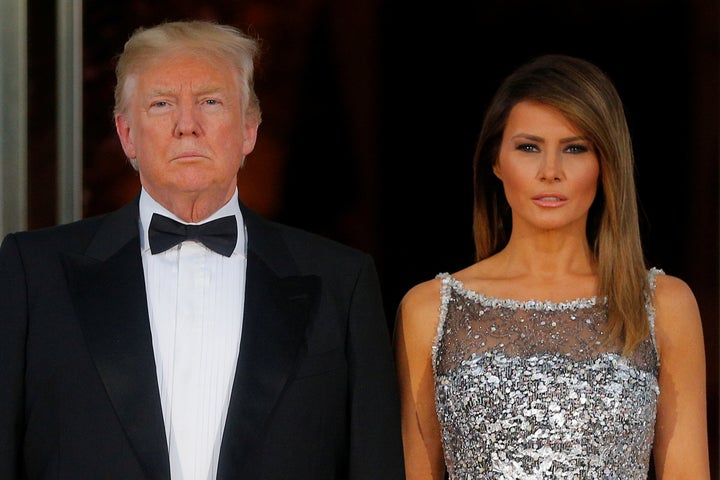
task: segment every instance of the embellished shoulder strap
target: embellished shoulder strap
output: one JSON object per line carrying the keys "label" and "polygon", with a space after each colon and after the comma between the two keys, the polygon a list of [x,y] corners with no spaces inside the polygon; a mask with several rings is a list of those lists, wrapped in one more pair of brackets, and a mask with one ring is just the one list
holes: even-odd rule
{"label": "embellished shoulder strap", "polygon": [[447,317],[449,301],[452,288],[452,276],[447,272],[443,272],[436,275],[437,278],[441,280],[441,303],[439,309],[439,318],[437,324],[437,329],[435,338],[432,347],[432,362],[433,372],[436,373],[437,357],[439,346]]}
{"label": "embellished shoulder strap", "polygon": [[648,318],[652,343],[655,350],[658,361],[658,367],[660,362],[659,352],[657,346],[655,324],[655,308],[654,303],[656,283],[657,276],[661,274],[663,275],[666,273],[662,270],[654,267],[648,271],[648,277],[649,291],[645,292],[645,306]]}

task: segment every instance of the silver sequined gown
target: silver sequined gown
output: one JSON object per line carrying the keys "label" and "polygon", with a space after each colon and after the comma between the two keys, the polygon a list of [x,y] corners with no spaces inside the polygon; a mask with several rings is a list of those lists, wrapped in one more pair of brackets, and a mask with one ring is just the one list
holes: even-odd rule
{"label": "silver sequined gown", "polygon": [[[593,298],[562,303],[546,302],[522,302],[487,297],[464,288],[461,282],[445,273],[437,275],[442,281],[442,302],[438,332],[432,351],[435,379],[436,407],[441,429],[446,464],[450,480],[504,479],[647,479],[658,393],[658,359],[654,338],[654,308],[648,294],[646,304],[652,335],[637,348],[629,358],[619,355],[619,345],[604,345],[607,310],[605,301]],[[659,270],[653,269],[648,273],[652,290]]]}

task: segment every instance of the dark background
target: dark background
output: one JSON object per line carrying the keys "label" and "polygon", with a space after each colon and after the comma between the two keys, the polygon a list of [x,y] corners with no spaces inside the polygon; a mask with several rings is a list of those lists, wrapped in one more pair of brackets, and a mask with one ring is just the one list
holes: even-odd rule
{"label": "dark background", "polygon": [[[112,123],[113,60],[134,28],[167,20],[202,18],[235,25],[262,39],[263,53],[256,76],[256,87],[264,113],[258,143],[239,179],[240,196],[248,205],[268,217],[329,236],[373,254],[381,277],[390,329],[397,304],[407,288],[442,271],[455,271],[473,262],[471,160],[483,113],[501,79],[519,64],[541,53],[562,53],[584,57],[607,71],[623,98],[635,148],[642,232],[648,263],[689,282],[699,301],[705,329],[708,370],[708,409],[713,479],[718,477],[718,171],[719,143],[718,56],[720,15],[713,0],[451,1],[429,3],[376,0],[205,1],[169,0],[114,2],[84,1],[84,216],[110,211],[135,196],[139,187],[136,176],[125,160]],[[36,228],[56,223],[55,49],[53,1],[29,0],[30,226]]]}

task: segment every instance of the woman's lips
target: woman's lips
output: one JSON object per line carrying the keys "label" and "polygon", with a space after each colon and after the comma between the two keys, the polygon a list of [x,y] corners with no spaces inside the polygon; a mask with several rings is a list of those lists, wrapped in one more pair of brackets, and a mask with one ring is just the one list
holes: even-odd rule
{"label": "woman's lips", "polygon": [[532,197],[533,202],[537,205],[545,207],[557,207],[563,205],[567,202],[567,198],[563,195],[554,193],[543,193]]}

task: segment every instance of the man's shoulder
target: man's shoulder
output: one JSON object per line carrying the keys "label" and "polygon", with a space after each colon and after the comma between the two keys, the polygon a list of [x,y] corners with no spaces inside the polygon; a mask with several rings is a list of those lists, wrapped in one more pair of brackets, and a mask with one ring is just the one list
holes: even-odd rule
{"label": "man's shoulder", "polygon": [[17,231],[10,234],[15,236],[23,243],[27,242],[34,243],[54,242],[65,238],[72,239],[76,239],[84,233],[94,232],[108,214],[105,214],[56,225],[40,227],[21,231]]}
{"label": "man's shoulder", "polygon": [[250,236],[254,233],[262,236],[273,235],[278,235],[288,247],[305,249],[309,252],[335,253],[338,255],[361,256],[365,254],[358,248],[342,242],[327,235],[304,228],[280,221],[263,217],[253,212],[244,211],[245,218],[253,227]]}
{"label": "man's shoulder", "polygon": [[73,251],[84,248],[91,243],[100,231],[108,230],[105,236],[111,236],[125,231],[129,228],[137,230],[137,222],[132,220],[137,216],[133,213],[132,204],[120,209],[110,212],[92,216],[66,223],[14,232],[7,234],[6,239],[12,236],[18,244],[36,251],[41,250],[64,250]]}
{"label": "man's shoulder", "polygon": [[274,223],[281,235],[289,244],[294,245],[309,252],[313,252],[336,255],[346,257],[356,257],[365,256],[366,254],[358,248],[323,234],[305,229],[285,224],[278,223]]}
{"label": "man's shoulder", "polygon": [[58,266],[58,261],[63,255],[83,254],[91,243],[102,221],[102,217],[93,217],[64,224],[9,233],[4,237],[0,246],[0,262],[13,258],[20,259],[26,270],[49,271]]}

